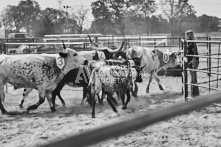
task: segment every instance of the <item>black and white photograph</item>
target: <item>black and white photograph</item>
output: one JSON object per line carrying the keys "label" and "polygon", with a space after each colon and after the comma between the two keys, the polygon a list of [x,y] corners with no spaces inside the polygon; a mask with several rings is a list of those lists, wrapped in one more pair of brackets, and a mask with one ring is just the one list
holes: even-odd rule
{"label": "black and white photograph", "polygon": [[0,147],[135,147],[221,147],[221,68],[221,4],[220,0],[85,0],[1,0],[0,9],[0,140]]}

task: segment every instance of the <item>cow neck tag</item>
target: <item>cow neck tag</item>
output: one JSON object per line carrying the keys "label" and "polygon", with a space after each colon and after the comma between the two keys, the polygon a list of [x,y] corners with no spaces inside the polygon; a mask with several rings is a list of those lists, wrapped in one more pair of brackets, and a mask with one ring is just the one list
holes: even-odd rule
{"label": "cow neck tag", "polygon": [[105,60],[105,57],[102,51],[102,54],[101,52],[97,52],[100,60]]}
{"label": "cow neck tag", "polygon": [[164,63],[168,63],[169,61],[169,54],[167,53],[163,53],[163,61]]}
{"label": "cow neck tag", "polygon": [[56,57],[56,64],[59,69],[63,69],[65,65],[65,61],[64,58],[63,58],[59,56],[60,57]]}

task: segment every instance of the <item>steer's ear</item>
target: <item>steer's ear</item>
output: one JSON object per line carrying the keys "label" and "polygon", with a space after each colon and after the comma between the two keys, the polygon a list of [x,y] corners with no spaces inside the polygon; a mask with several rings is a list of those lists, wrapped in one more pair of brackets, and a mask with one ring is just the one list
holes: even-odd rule
{"label": "steer's ear", "polygon": [[59,55],[64,58],[68,57],[67,56],[67,53],[60,52]]}

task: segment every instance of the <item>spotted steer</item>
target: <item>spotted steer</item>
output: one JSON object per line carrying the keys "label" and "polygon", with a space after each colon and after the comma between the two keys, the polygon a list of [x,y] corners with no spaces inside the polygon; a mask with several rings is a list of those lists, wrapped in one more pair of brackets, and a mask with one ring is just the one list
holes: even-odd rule
{"label": "spotted steer", "polygon": [[127,96],[127,99],[126,104],[122,99],[123,107],[121,108],[126,109],[127,107],[127,105],[130,100],[130,92],[132,89],[132,81],[136,79],[136,75],[137,75],[136,69],[128,67],[112,66],[111,66],[106,65],[101,68],[94,68],[91,74],[89,85],[91,88],[92,111],[92,118],[95,118],[95,103],[96,105],[95,99],[95,95],[101,91],[102,90],[107,96],[107,100],[111,107],[112,107],[113,111],[117,113],[117,109],[115,107],[112,102],[114,92],[118,92],[120,96],[124,94],[128,95]]}
{"label": "spotted steer", "polygon": [[[5,97],[4,92],[4,87],[6,83],[10,83],[12,85],[16,88],[32,88],[38,90],[39,96],[39,101],[34,105],[28,107],[27,110],[37,109],[39,105],[43,103],[46,97],[49,103],[52,112],[55,111],[55,107],[52,103],[51,99],[52,95],[52,91],[56,88],[58,84],[64,76],[66,74],[71,70],[79,67],[83,65],[87,64],[87,60],[83,56],[78,54],[75,50],[69,49],[63,48],[67,51],[65,53],[61,52],[56,57],[48,55],[49,56],[39,54],[17,55],[1,55],[0,58],[0,96],[2,100]],[[4,107],[0,100],[0,107],[2,114],[9,114]]]}
{"label": "spotted steer", "polygon": [[[81,68],[76,68],[69,71],[57,85],[57,86],[53,92],[52,93],[52,101],[55,105],[55,99],[57,95],[65,108],[65,102],[61,96],[60,93],[62,89],[66,84],[72,87],[83,87],[83,95],[82,104],[86,97],[86,93],[87,93],[86,89],[88,85],[89,81],[89,74],[86,67],[79,67]],[[81,55],[86,58],[89,62],[90,64],[90,61],[97,61],[102,59],[99,57],[103,57],[104,56],[103,52],[100,52],[92,50],[93,51],[81,51],[77,53],[80,55]],[[25,100],[29,94],[33,89],[34,88],[25,88],[19,105],[21,109],[22,107],[23,109],[23,104]],[[79,77],[81,80],[79,81],[75,78]],[[56,54],[50,54],[52,56],[56,56]],[[44,54],[47,56],[49,56],[49,54]]]}

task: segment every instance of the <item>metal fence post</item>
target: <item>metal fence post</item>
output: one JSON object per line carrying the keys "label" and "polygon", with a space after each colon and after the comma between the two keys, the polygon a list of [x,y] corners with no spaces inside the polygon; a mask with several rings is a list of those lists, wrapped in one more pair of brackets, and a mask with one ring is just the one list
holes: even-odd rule
{"label": "metal fence post", "polygon": [[208,70],[209,82],[209,92],[210,94],[211,80],[211,44],[209,41],[209,46],[208,55],[209,53],[208,57],[209,55],[208,60],[209,58],[208,62],[209,60],[208,64],[209,68],[208,66],[209,70],[208,68],[209,72]]}
{"label": "metal fence post", "polygon": [[[208,57],[209,55],[208,62],[208,68],[209,72],[208,75],[210,78],[211,74],[211,43],[209,42],[208,44]],[[209,39],[210,42],[211,39],[209,36],[208,40]]]}
{"label": "metal fence post", "polygon": [[[219,73],[219,68],[220,64],[219,61],[220,63],[220,58],[218,58],[218,63],[217,67],[218,65],[217,72],[217,73]],[[220,44],[219,42],[218,49],[218,57],[220,57]],[[217,83],[216,87],[218,88],[219,82],[218,83],[219,79],[219,74],[218,74],[217,75]]]}
{"label": "metal fence post", "polygon": [[187,70],[187,56],[186,58],[187,50],[187,44],[186,40],[184,40],[183,45],[183,51],[184,49],[183,56],[183,80],[184,94],[184,98],[186,102],[188,99],[188,86],[187,83],[188,79],[187,75],[188,77]]}

